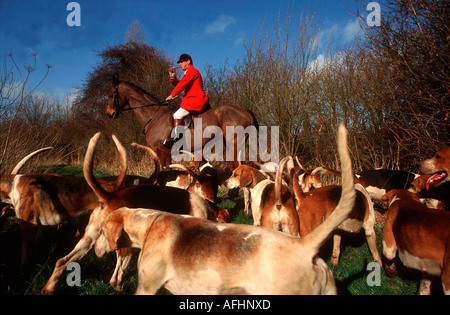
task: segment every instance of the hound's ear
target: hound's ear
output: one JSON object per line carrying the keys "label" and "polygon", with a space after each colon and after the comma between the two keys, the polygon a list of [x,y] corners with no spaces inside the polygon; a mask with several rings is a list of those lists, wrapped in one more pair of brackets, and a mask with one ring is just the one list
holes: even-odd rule
{"label": "hound's ear", "polygon": [[118,85],[120,81],[119,79],[119,75],[116,73],[114,74],[113,74],[112,78],[112,82],[113,86],[117,86]]}
{"label": "hound's ear", "polygon": [[114,221],[112,220],[108,222],[107,221],[106,228],[108,232],[107,233],[107,237],[110,249],[110,251],[114,251],[118,249],[127,247],[131,247],[131,241],[128,235],[124,229],[123,228],[123,223],[118,221]]}
{"label": "hound's ear", "polygon": [[246,169],[241,169],[240,176],[240,187],[249,187],[253,181],[253,175],[251,172],[247,171],[244,170]]}

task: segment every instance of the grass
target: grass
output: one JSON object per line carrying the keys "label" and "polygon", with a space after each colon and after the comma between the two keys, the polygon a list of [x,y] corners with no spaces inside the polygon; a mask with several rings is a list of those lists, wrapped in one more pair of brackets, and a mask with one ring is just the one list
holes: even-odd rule
{"label": "grass", "polygon": [[[338,266],[332,266],[330,257],[326,260],[328,265],[332,271],[337,285],[339,294],[344,295],[412,295],[416,294],[417,288],[417,280],[406,279],[397,277],[393,278],[387,277],[382,267],[379,273],[381,278],[379,286],[373,284],[369,286],[367,279],[371,272],[376,272],[375,268],[367,268],[368,264],[372,261],[372,257],[365,239],[365,234],[362,232],[358,234],[344,234],[342,239],[340,260]],[[382,228],[378,222],[376,225],[377,243],[378,250],[381,256],[382,252],[381,238]],[[329,256],[331,256],[331,241],[329,245]]]}
{"label": "grass", "polygon": [[[77,167],[69,165],[52,165],[50,166],[44,166],[37,169],[37,172],[52,173],[77,176],[83,176],[83,170],[81,167]],[[99,169],[94,169],[94,175],[95,177],[99,177],[112,176],[107,170]]]}
{"label": "grass", "polygon": [[[34,267],[25,272],[19,273],[17,267],[20,250],[20,239],[19,222],[15,217],[11,217],[1,226],[0,241],[0,295],[20,295],[27,294],[34,295],[39,294],[52,272],[57,259],[64,255],[74,247],[67,244],[67,237],[76,225],[77,220],[63,224],[61,228],[51,227],[47,232],[50,246],[46,249],[45,254]],[[319,254],[327,263],[334,275],[339,295],[413,295],[417,293],[419,275],[409,271],[400,269],[399,277],[391,278],[386,276],[383,267],[380,271],[381,281],[380,286],[369,286],[366,281],[372,270],[366,270],[367,266],[372,260],[363,232],[358,234],[343,234],[341,245],[341,257],[338,265],[334,266],[330,264],[332,243],[332,238],[328,241]],[[136,269],[138,250],[135,250],[132,261],[124,277],[125,281],[121,292],[115,291],[109,284],[109,280],[115,267],[116,259],[114,253],[110,253],[102,258],[98,258],[92,252],[79,261],[81,268],[81,286],[69,287],[66,283],[66,277],[70,274],[70,270],[64,274],[56,288],[56,294],[67,295],[111,295],[134,294],[137,284],[137,276]],[[227,189],[219,189],[218,205],[229,210],[233,223],[244,224],[254,224],[251,215],[247,216],[244,212],[244,203],[242,195],[229,197]],[[46,171],[75,175],[82,175],[82,170],[78,168],[63,166],[56,166]],[[378,251],[382,253],[381,237],[382,229],[382,222],[378,222],[376,227]],[[95,175],[100,177],[110,175],[105,171],[96,171]],[[161,289],[158,294],[170,294],[167,290]],[[441,284],[437,281],[432,285],[439,288]]]}

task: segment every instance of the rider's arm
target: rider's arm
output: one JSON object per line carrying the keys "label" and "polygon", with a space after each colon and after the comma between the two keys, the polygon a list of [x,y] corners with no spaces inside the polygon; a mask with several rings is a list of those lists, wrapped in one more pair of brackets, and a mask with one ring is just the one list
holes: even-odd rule
{"label": "rider's arm", "polygon": [[192,82],[199,76],[199,72],[192,68],[192,67],[187,70],[185,74],[181,80],[179,80],[171,94],[172,96],[176,96],[180,94],[183,91],[188,92],[184,90],[187,88],[190,88]]}

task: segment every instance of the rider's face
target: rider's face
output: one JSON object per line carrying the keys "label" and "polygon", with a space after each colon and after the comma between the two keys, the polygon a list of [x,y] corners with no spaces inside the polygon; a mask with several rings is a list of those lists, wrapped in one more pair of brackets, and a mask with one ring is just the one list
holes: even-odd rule
{"label": "rider's face", "polygon": [[183,61],[179,63],[180,66],[183,71],[186,71],[188,69],[190,65],[190,61],[188,59],[187,61]]}

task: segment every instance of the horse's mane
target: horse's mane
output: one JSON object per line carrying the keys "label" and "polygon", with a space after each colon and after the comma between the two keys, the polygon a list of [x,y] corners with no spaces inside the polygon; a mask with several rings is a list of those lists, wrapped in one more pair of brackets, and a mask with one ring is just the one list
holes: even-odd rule
{"label": "horse's mane", "polygon": [[156,102],[161,103],[163,103],[158,100],[159,99],[144,89],[133,83],[128,81],[122,80],[121,79],[120,83],[124,83],[128,84],[142,92],[156,101]]}

